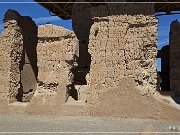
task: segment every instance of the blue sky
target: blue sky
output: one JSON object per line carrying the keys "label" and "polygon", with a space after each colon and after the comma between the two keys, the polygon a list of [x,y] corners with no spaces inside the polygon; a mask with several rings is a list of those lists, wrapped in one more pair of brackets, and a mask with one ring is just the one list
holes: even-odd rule
{"label": "blue sky", "polygon": [[[20,3],[22,4],[17,3],[0,3],[0,31],[2,31],[3,27],[3,20],[2,22],[5,12],[9,9],[13,9],[17,11],[23,16],[28,16],[32,17],[34,21],[35,21],[37,25],[42,24],[47,24],[45,23],[49,22],[53,24],[61,26],[66,28],[72,30],[72,24],[71,20],[63,20],[59,18],[56,16],[52,16],[50,15],[48,10],[47,10],[43,7],[40,5],[36,3]],[[6,0],[6,2],[9,1],[11,0]],[[32,1],[34,0],[30,0],[28,1]],[[25,1],[27,0],[24,0]],[[1,0],[0,1],[1,2]]]}
{"label": "blue sky", "polygon": [[[40,5],[36,3],[12,3],[0,3],[0,33],[3,29],[3,19],[5,12],[9,9],[13,9],[17,11],[23,16],[31,16],[38,26],[40,24],[45,24],[49,22],[52,24],[64,27],[68,29],[72,30],[72,21],[70,20],[62,20],[55,16],[52,16],[48,13],[50,12]],[[178,19],[180,22],[180,14],[175,14],[177,15],[172,15],[160,16],[158,17],[159,21],[158,36],[158,49],[162,48],[163,45],[167,45],[169,42],[169,28],[170,24],[173,20]],[[16,0],[0,0],[0,2],[13,2],[18,1]],[[19,1],[32,2],[34,1],[32,0],[18,0]],[[157,66],[158,72],[160,69],[160,62],[158,59],[158,68]]]}

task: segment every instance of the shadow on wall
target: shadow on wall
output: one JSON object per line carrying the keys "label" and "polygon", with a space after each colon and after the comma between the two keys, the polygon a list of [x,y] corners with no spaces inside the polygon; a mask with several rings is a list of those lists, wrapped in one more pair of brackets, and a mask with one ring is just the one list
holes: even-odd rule
{"label": "shadow on wall", "polygon": [[37,85],[38,68],[37,67],[37,51],[36,51],[38,40],[37,33],[38,35],[38,29],[36,25],[33,21],[31,17],[25,16],[23,16],[21,21],[20,21],[19,25],[22,31],[23,39],[23,51],[22,58],[20,62],[21,80],[21,89],[18,90],[18,93],[16,97],[18,101],[23,102],[29,102],[31,99],[36,89]]}
{"label": "shadow on wall", "polygon": [[[86,75],[88,74],[90,70],[91,60],[91,56],[89,52],[88,51],[89,37],[90,33],[90,29],[93,23],[92,19],[90,19],[91,17],[91,13],[89,9],[89,12],[86,12],[86,17],[80,17],[83,13],[81,15],[79,14],[74,14],[74,17],[72,18],[79,18],[76,20],[77,19],[72,19],[72,21],[73,29],[79,41],[79,58],[77,59],[78,65],[78,67],[74,68],[72,72],[73,72],[74,76],[74,84],[77,85],[87,85]],[[83,4],[77,4],[79,5],[75,8],[79,8],[81,10],[86,7],[86,8],[90,8],[89,5]]]}
{"label": "shadow on wall", "polygon": [[158,53],[157,58],[161,58],[161,72],[158,72],[158,73],[160,77],[159,80],[161,77],[161,82],[158,83],[160,83],[160,87],[162,91],[170,91],[170,46],[168,45],[164,46],[163,46],[161,50],[158,51]]}
{"label": "shadow on wall", "polygon": [[174,101],[175,103],[180,105],[180,97],[171,96],[171,97]]}
{"label": "shadow on wall", "polygon": [[78,93],[74,85],[75,84],[70,84],[72,85],[68,85],[67,88],[68,92],[68,96],[70,96],[76,101],[78,101]]}
{"label": "shadow on wall", "polygon": [[68,93],[68,98],[70,96],[76,101],[78,101],[78,93],[75,87],[75,83],[76,83],[74,78],[75,76],[75,71],[77,67],[73,64],[77,64],[75,63],[79,61],[76,60],[78,60],[78,56],[74,55],[73,58],[73,60],[65,60],[67,64],[69,64],[72,68],[70,70],[72,74],[73,78],[72,76],[73,79],[71,83],[73,83],[66,86]]}

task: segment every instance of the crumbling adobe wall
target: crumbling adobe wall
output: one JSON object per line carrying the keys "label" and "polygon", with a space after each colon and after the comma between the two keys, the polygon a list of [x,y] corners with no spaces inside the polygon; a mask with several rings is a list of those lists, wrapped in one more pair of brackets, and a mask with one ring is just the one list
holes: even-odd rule
{"label": "crumbling adobe wall", "polygon": [[[140,94],[145,95],[149,95],[154,93],[156,89],[156,69],[157,29],[157,20],[154,15],[153,4],[109,4],[95,7],[89,5],[83,6],[79,5],[73,12],[73,26],[79,29],[74,28],[78,39],[73,33],[60,27],[51,25],[39,26],[37,38],[37,30],[34,24],[29,17],[22,17],[17,12],[10,10],[6,15],[10,14],[9,19],[5,19],[5,30],[0,39],[0,58],[0,72],[1,82],[0,89],[1,93],[10,93],[10,100],[13,102],[18,99],[14,96],[19,93],[18,89],[24,92],[21,97],[28,94],[24,90],[23,84],[29,88],[35,84],[37,79],[33,79],[34,83],[31,84],[31,78],[36,78],[37,72],[37,57],[38,59],[38,73],[39,86],[37,92],[41,86],[48,91],[47,99],[36,93],[30,103],[26,104],[9,104],[0,98],[0,113],[25,114],[54,115],[76,115],[119,116],[133,118],[150,118],[174,120],[179,120],[180,116],[179,110],[171,106],[167,103],[156,100],[154,96],[140,96]],[[75,84],[73,75],[74,73],[75,63],[78,53],[77,40],[82,41],[78,43],[84,45],[85,51],[84,58],[80,51],[81,57],[77,60],[84,69],[87,66],[91,67],[89,75],[85,70],[87,84],[82,87],[78,85],[76,88],[83,91],[78,91],[83,99],[87,99],[87,104],[80,102],[72,102],[75,104],[64,104],[68,96],[75,94]],[[55,95],[49,95],[48,89],[55,88],[56,89]],[[30,22],[29,28],[25,28],[27,22]],[[31,99],[31,95],[21,99]],[[30,53],[34,53],[32,57],[28,57]],[[58,100],[48,100],[57,97]],[[30,51],[25,48],[32,47]],[[12,84],[17,84],[16,89]],[[38,43],[36,55],[36,43]],[[35,93],[32,90],[31,94]],[[15,74],[15,80],[13,79]]]}
{"label": "crumbling adobe wall", "polygon": [[179,64],[180,58],[180,38],[179,40],[180,34],[180,23],[176,20],[172,22],[170,28],[170,36],[169,34],[170,38],[170,87],[173,92],[174,90],[175,96],[176,96],[180,97],[180,82],[179,84],[180,80],[180,62]]}
{"label": "crumbling adobe wall", "polygon": [[[70,31],[60,27],[49,25],[37,27],[30,17],[26,16],[22,16],[17,12],[13,10],[8,10],[5,15],[4,20],[4,31],[0,40],[1,46],[1,61],[0,65],[1,75],[1,91],[2,95],[8,94],[9,100],[9,104],[16,101],[25,102],[29,102],[33,96],[35,91],[37,87],[37,78],[39,81],[39,85],[46,88],[52,88],[59,89],[59,92],[62,97],[58,97],[61,101],[65,102],[68,95],[73,95],[74,91],[76,92],[74,85],[73,68],[75,67],[74,62],[78,55],[78,50],[76,41],[76,36]],[[38,67],[37,67],[37,56],[38,58]],[[36,49],[38,43],[38,51]],[[37,75],[39,71],[39,76]]]}
{"label": "crumbling adobe wall", "polygon": [[[93,7],[82,7],[84,6],[74,8],[73,17],[74,27],[79,27],[87,22],[91,22],[92,25],[90,29],[90,33],[86,33],[86,35],[89,34],[89,38],[88,50],[91,56],[90,74],[87,77],[88,85],[90,86],[89,93],[89,98],[88,102],[92,105],[98,105],[99,98],[99,94],[119,87],[123,78],[127,80],[134,80],[139,91],[143,95],[150,95],[156,92],[157,83],[156,63],[157,47],[157,33],[158,21],[154,14],[154,4],[109,4]],[[80,19],[85,21],[78,21],[80,15],[82,15]],[[82,33],[84,32],[84,29],[79,29]]]}
{"label": "crumbling adobe wall", "polygon": [[12,10],[9,10],[5,13],[4,18],[4,30],[3,34],[1,38],[1,56],[2,62],[0,63],[1,69],[1,80],[3,84],[1,85],[2,89],[1,90],[7,94],[9,98],[9,103],[11,103],[17,101],[29,101],[32,97],[37,85],[36,84],[37,69],[36,52],[37,30],[35,25],[31,18],[22,16],[16,11]]}
{"label": "crumbling adobe wall", "polygon": [[75,66],[75,61],[78,56],[78,52],[77,41],[75,34],[69,30],[56,26],[50,24],[46,25],[42,25],[38,27],[38,44],[37,48],[38,64],[38,76],[39,86],[44,88],[45,89],[54,90],[58,92],[58,98],[63,102],[67,101],[67,96],[71,93],[67,90],[70,90],[72,86],[73,87],[74,80],[74,76],[72,71]]}
{"label": "crumbling adobe wall", "polygon": [[0,94],[1,98],[7,98],[8,93],[9,89],[10,72],[10,68],[11,64],[10,62],[11,60],[10,58],[11,46],[8,44],[12,42],[12,39],[10,40],[9,41],[11,33],[6,29],[2,34],[1,32],[0,39]]}
{"label": "crumbling adobe wall", "polygon": [[3,87],[0,89],[2,90],[7,93],[8,93],[9,97],[9,102],[13,102],[13,101],[17,100],[16,97],[18,93],[18,89],[19,91],[21,89],[20,78],[20,60],[22,56],[23,48],[23,40],[21,28],[20,28],[18,23],[19,17],[20,16],[17,12],[10,10],[8,10],[5,15],[4,18],[4,30],[3,35],[1,39],[2,42],[1,47],[1,59],[3,60],[1,64],[1,68],[3,72],[1,80],[2,81],[3,81],[4,89]]}
{"label": "crumbling adobe wall", "polygon": [[4,40],[3,37],[3,33],[4,32],[0,33],[0,52],[1,50],[0,55],[0,59],[1,57],[0,62],[0,98],[5,97],[3,96],[7,95],[8,87],[7,82],[6,84],[8,77],[9,79],[8,73],[8,69],[2,65],[7,65],[7,60],[6,62],[7,56],[7,52],[5,56],[5,53],[6,51],[3,46],[4,46],[3,41]]}

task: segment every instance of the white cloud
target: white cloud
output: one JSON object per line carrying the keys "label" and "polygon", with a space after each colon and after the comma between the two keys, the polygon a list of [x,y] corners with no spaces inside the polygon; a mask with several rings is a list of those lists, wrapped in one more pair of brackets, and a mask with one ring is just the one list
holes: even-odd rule
{"label": "white cloud", "polygon": [[52,16],[48,17],[42,17],[34,19],[33,19],[37,25],[42,24],[49,23],[60,20],[60,18],[56,16]]}
{"label": "white cloud", "polygon": [[[56,16],[52,16],[48,17],[42,17],[33,19],[37,25],[42,24],[44,24],[54,22],[60,20],[60,18]],[[2,24],[0,24],[0,32],[2,32],[4,28],[4,25]]]}
{"label": "white cloud", "polygon": [[[54,22],[60,20],[60,18],[56,16],[52,16],[48,17],[42,17],[33,19],[37,25],[42,24],[44,24]],[[3,31],[4,27],[4,25],[2,24],[0,24],[0,32]]]}

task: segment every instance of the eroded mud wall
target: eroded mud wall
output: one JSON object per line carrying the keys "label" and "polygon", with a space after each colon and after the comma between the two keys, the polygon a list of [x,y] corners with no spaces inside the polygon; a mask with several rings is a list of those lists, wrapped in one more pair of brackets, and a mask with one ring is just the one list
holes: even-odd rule
{"label": "eroded mud wall", "polygon": [[[31,17],[26,16],[22,16],[17,12],[13,10],[8,10],[5,15],[4,20],[4,31],[0,39],[1,55],[0,68],[1,78],[0,82],[1,92],[1,97],[9,98],[9,104],[17,101],[22,102],[29,102],[33,96],[37,87],[37,80],[39,81],[38,85],[46,89],[51,89],[55,90],[59,89],[60,97],[58,97],[61,101],[65,102],[67,100],[67,96],[71,96],[77,92],[74,87],[74,79],[73,68],[78,64],[74,62],[78,56],[78,50],[76,36],[70,31],[63,28],[51,25],[41,26],[38,29]],[[74,96],[77,100],[78,97]],[[38,43],[38,49],[36,49]],[[38,68],[37,65],[37,60],[38,62]]]}
{"label": "eroded mud wall", "polygon": [[[17,101],[29,101],[32,97],[37,85],[36,83],[37,69],[37,58],[36,54],[37,36],[37,30],[36,26],[30,17],[26,17],[22,16],[16,11],[12,10],[9,10],[5,13],[4,18],[4,31],[1,38],[1,48],[2,52],[1,55],[2,61],[0,64],[2,71],[1,80],[3,84],[1,85],[2,87],[2,91],[7,94],[9,99],[9,103],[11,103]],[[28,94],[30,90],[31,94]]]}
{"label": "eroded mud wall", "polygon": [[170,28],[170,87],[173,92],[174,90],[175,96],[180,97],[180,41],[179,36],[180,38],[180,23],[176,20],[172,22]]}
{"label": "eroded mud wall", "polygon": [[2,35],[0,40],[1,40],[0,48],[1,52],[0,54],[1,58],[1,64],[0,62],[1,70],[1,76],[0,74],[1,80],[0,78],[1,83],[0,88],[2,93],[9,95],[9,97],[15,99],[16,96],[18,92],[17,90],[20,88],[20,83],[19,85],[20,78],[19,61],[22,55],[23,46],[22,37],[22,33],[20,28],[18,25],[19,14],[17,12],[11,11],[7,11],[4,17],[4,31]]}
{"label": "eroded mud wall", "polygon": [[9,98],[9,102],[13,102],[17,100],[16,97],[18,94],[18,90],[19,92],[22,88],[22,86],[20,82],[21,79],[20,74],[20,64],[22,56],[23,50],[23,40],[22,31],[20,27],[18,22],[20,18],[20,16],[18,12],[12,10],[8,10],[5,15],[4,18],[4,30],[2,39],[2,43],[1,47],[3,51],[0,55],[4,55],[0,57],[5,58],[3,63],[1,63],[1,65],[5,70],[6,68],[5,74],[7,74],[2,76],[1,75],[2,79],[0,79],[5,81],[3,85],[7,87],[4,89],[8,94]]}
{"label": "eroded mud wall", "polygon": [[48,24],[50,25],[43,25],[38,27],[38,45],[37,49],[38,59],[38,66],[39,72],[38,74],[39,86],[44,88],[45,89],[54,90],[58,92],[58,96],[59,100],[63,102],[64,104],[67,99],[67,95],[68,97],[72,88],[73,88],[74,78],[72,71],[75,66],[75,62],[78,55],[77,39],[73,32],[64,28],[52,25]]}
{"label": "eroded mud wall", "polygon": [[[78,8],[74,8],[73,15],[73,20],[74,24],[73,27],[79,27],[79,33],[75,31],[76,35],[77,34],[86,32],[80,35],[89,35],[88,48],[88,52],[91,56],[90,72],[87,78],[88,84],[90,88],[88,93],[89,97],[88,103],[89,101],[91,105],[98,105],[98,101],[101,100],[98,95],[106,91],[110,91],[114,88],[118,88],[121,83],[123,78],[127,80],[134,81],[141,95],[150,95],[156,92],[157,83],[156,63],[157,47],[157,33],[158,21],[154,14],[154,4],[108,4],[94,7],[89,7],[83,6]],[[90,30],[84,30],[84,26],[81,30],[80,27],[87,23],[91,25]],[[79,18],[82,21],[78,21]]]}

